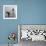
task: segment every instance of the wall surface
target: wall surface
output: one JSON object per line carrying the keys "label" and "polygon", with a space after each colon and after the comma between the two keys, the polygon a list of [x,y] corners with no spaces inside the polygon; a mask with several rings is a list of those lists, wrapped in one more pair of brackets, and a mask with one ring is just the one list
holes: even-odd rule
{"label": "wall surface", "polygon": [[[46,0],[0,0],[0,44],[3,44],[8,43],[8,39],[7,38],[9,33],[12,32],[16,32],[17,35],[18,30],[17,25],[20,24],[46,24]],[[7,5],[10,4],[15,5],[16,4],[18,8],[17,9],[17,18],[18,16],[17,20],[3,20],[3,5]],[[16,40],[16,44],[18,41],[17,40],[18,38]]]}
{"label": "wall surface", "polygon": [[[14,5],[18,5],[19,4],[19,1],[17,0],[0,0],[0,44],[7,44],[9,42],[8,38],[8,34],[11,32],[15,32],[17,36],[18,34],[17,25],[20,21],[19,20],[20,16],[19,18],[20,14],[19,11],[22,9],[19,10],[19,5],[18,8],[19,12],[18,10],[18,19],[16,20],[4,20],[3,17],[3,5],[11,5],[9,4]],[[18,37],[17,37],[15,42],[18,43]]]}
{"label": "wall surface", "polygon": [[24,0],[22,1],[23,5],[22,10],[21,20],[21,24],[46,24],[46,0]]}

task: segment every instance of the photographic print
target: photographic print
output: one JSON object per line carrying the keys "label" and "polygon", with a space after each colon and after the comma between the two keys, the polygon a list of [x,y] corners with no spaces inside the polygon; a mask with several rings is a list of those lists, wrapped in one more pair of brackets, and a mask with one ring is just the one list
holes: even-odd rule
{"label": "photographic print", "polygon": [[17,5],[3,5],[3,19],[17,19]]}
{"label": "photographic print", "polygon": [[28,25],[24,24],[26,25],[19,25],[20,31],[19,29],[20,33],[20,40],[24,39],[25,40],[38,41],[46,41],[46,25]]}

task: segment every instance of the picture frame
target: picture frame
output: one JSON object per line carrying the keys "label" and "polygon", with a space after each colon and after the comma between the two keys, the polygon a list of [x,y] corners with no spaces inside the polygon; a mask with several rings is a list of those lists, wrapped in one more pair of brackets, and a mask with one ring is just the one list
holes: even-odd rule
{"label": "picture frame", "polygon": [[17,19],[17,5],[3,5],[3,19]]}
{"label": "picture frame", "polygon": [[[36,41],[46,41],[46,25],[44,24],[19,24],[18,27],[18,41],[21,42],[22,40],[26,40],[27,42],[27,40]],[[24,37],[27,36],[26,38]],[[27,31],[28,29],[28,33]],[[26,32],[25,33],[25,31],[26,31]]]}

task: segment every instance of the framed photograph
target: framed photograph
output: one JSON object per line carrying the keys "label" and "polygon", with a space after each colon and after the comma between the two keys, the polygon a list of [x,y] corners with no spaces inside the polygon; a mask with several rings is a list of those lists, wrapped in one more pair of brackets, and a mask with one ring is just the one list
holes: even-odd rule
{"label": "framed photograph", "polygon": [[3,19],[17,19],[17,5],[3,5]]}
{"label": "framed photograph", "polygon": [[42,25],[37,24],[39,25],[35,24],[34,25],[32,24],[19,24],[18,27],[18,41],[22,43],[21,41],[27,40],[25,41],[29,40],[34,41],[46,41],[46,25],[44,25],[40,24]]}

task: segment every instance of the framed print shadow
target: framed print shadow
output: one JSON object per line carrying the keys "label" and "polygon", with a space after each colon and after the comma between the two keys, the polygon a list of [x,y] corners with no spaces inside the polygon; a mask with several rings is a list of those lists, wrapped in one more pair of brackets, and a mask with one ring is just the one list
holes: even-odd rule
{"label": "framed print shadow", "polygon": [[3,5],[3,19],[17,19],[17,5]]}

